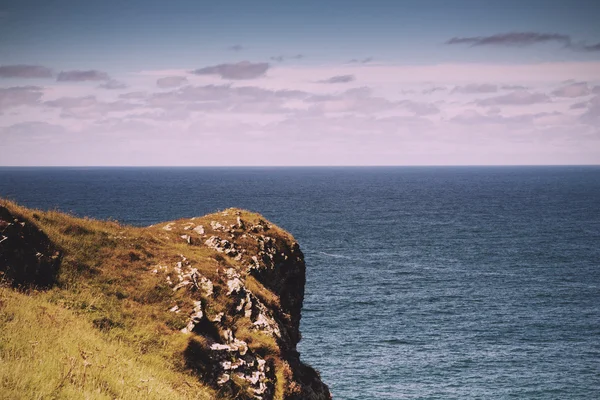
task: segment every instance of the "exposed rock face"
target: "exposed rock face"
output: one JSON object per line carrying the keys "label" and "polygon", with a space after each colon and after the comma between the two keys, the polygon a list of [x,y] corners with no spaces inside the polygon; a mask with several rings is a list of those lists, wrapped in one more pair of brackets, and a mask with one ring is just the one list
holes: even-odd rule
{"label": "exposed rock face", "polygon": [[[189,365],[197,369],[203,378],[223,388],[228,388],[240,398],[311,400],[331,399],[331,395],[316,371],[301,362],[296,347],[301,337],[299,329],[305,282],[305,266],[303,254],[291,236],[259,218],[254,221],[245,221],[243,211],[232,209],[207,217],[215,219],[204,221],[196,219],[167,223],[162,229],[169,228],[175,238],[185,230],[192,239],[178,238],[193,246],[202,246],[211,249],[225,259],[227,266],[220,270],[217,280],[221,282],[221,291],[230,305],[226,311],[214,314],[211,310],[216,300],[214,287],[220,285],[203,276],[184,257],[174,265],[156,269],[153,273],[165,273],[167,282],[176,290],[189,290],[203,294],[200,300],[193,300],[194,310],[189,316],[189,322],[182,332],[198,336],[198,341],[191,341],[186,355]],[[271,341],[273,349],[258,348],[243,338],[252,337],[252,332]],[[237,391],[238,387],[247,387],[246,392]],[[175,274],[168,274],[170,267]]]}
{"label": "exposed rock face", "polygon": [[15,286],[33,286],[44,287],[52,285],[55,279],[61,259],[60,253],[53,245],[45,234],[29,221],[11,214],[5,207],[0,206],[0,272],[3,278],[9,281]]}

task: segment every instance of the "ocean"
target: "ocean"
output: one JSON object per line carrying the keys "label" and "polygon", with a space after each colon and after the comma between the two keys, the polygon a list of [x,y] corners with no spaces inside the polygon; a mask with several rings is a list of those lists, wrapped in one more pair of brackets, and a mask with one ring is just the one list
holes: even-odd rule
{"label": "ocean", "polygon": [[303,337],[299,347],[303,360],[318,369],[336,399],[595,399],[600,394],[600,167],[564,167],[201,168],[0,168],[0,196],[30,207],[68,211],[80,216],[117,220],[139,226],[236,207],[257,211],[293,234],[299,242],[307,263],[307,286],[301,326]]}

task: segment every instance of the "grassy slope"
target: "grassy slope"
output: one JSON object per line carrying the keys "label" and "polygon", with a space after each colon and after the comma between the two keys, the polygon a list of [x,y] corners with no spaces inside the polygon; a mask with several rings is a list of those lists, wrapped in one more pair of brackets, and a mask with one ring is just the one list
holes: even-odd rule
{"label": "grassy slope", "polygon": [[75,312],[55,303],[58,293],[47,293],[25,294],[4,287],[0,292],[0,399],[140,399],[214,399],[212,391],[200,384],[196,378],[172,367],[158,351],[144,352],[132,345],[128,345],[101,332],[87,318],[82,318]]}
{"label": "grassy slope", "polygon": [[[120,225],[116,222],[77,218],[54,211],[45,212],[27,209],[10,202],[0,200],[13,214],[35,223],[64,253],[57,285],[46,291],[19,292],[6,287],[0,289],[0,398],[121,399],[213,399],[221,396],[203,384],[185,367],[182,354],[190,338],[178,331],[183,327],[192,308],[189,295],[182,291],[174,292],[164,282],[164,278],[149,272],[158,265],[178,262],[182,253],[206,276],[216,283],[223,283],[217,273],[218,268],[228,268],[233,261],[219,256],[206,247],[188,246],[175,234],[159,228],[141,228]],[[248,331],[246,339],[252,347],[264,347],[267,351],[274,348],[267,338],[256,337],[256,333]],[[264,292],[263,298],[268,304],[277,300],[268,298],[273,294],[256,282],[256,292]],[[213,302],[215,309],[209,311],[215,314],[228,305],[225,297]],[[181,304],[182,312],[178,314],[165,312],[176,303]],[[257,214],[244,213],[244,219],[251,220],[259,218]]]}

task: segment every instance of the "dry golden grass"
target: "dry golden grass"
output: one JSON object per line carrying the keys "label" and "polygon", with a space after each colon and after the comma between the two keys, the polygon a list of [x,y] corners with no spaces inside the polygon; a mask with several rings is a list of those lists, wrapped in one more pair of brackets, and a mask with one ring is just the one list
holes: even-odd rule
{"label": "dry golden grass", "polygon": [[251,292],[256,296],[268,307],[272,309],[278,309],[281,307],[280,300],[273,292],[266,288],[258,281],[252,276],[248,276],[246,279],[246,286],[250,292]]}
{"label": "dry golden grass", "polygon": [[[88,320],[65,308],[51,302],[52,293],[25,294],[3,287],[0,291],[0,399],[8,399],[164,399],[214,399],[214,392],[201,384],[195,377],[176,368],[156,352],[144,352],[138,347],[123,344],[119,339],[110,337],[94,327]],[[171,348],[178,348],[182,351],[186,344],[183,336],[169,338]]]}

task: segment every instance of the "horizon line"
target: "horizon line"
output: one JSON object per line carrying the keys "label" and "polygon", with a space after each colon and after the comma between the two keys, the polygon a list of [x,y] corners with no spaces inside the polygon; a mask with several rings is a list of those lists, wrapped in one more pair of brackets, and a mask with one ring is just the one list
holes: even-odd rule
{"label": "horizon line", "polygon": [[345,164],[341,165],[0,165],[0,168],[382,168],[405,167],[600,167],[600,164],[400,164],[378,165],[360,165]]}

